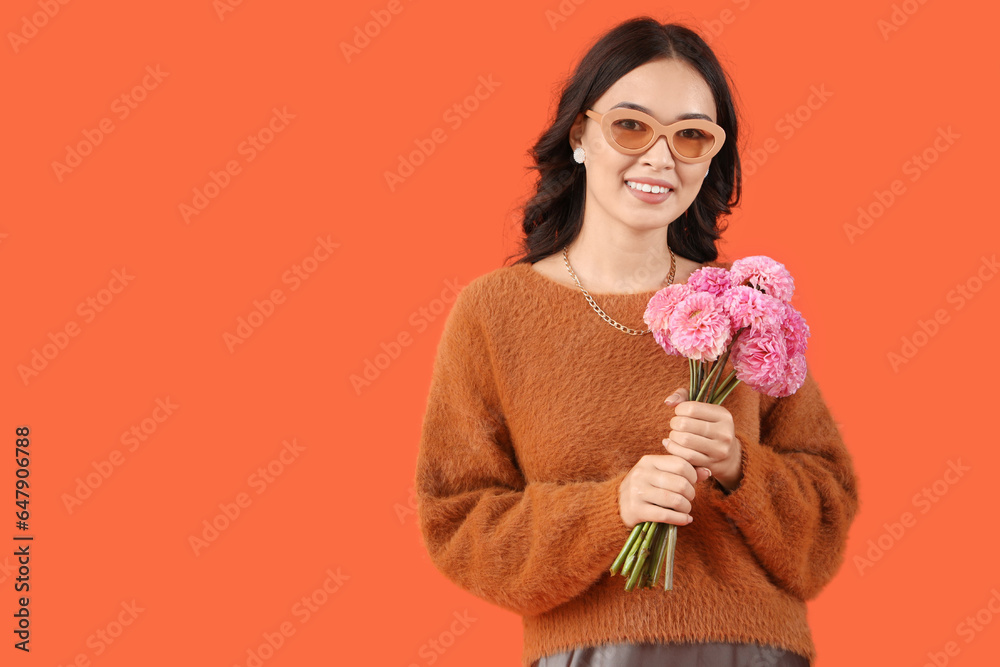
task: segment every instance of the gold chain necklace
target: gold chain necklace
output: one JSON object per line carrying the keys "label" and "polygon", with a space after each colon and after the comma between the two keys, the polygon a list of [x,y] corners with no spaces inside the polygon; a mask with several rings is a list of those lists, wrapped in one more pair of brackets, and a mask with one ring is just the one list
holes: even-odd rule
{"label": "gold chain necklace", "polygon": [[[631,335],[643,335],[652,333],[651,329],[641,331],[629,328],[611,319],[596,303],[588,292],[582,286],[571,266],[568,259],[568,246],[565,246],[563,254],[564,262],[570,274],[594,310],[607,322],[616,328]],[[669,274],[661,284],[668,285],[672,284],[676,269],[675,256],[668,244],[671,260],[671,266]]]}

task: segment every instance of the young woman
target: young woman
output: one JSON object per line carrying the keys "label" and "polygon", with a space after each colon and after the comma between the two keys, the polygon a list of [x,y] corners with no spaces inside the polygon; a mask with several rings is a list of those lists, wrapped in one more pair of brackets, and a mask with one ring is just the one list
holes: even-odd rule
{"label": "young woman", "polygon": [[[683,282],[701,266],[731,267],[718,259],[719,218],[739,202],[741,183],[736,114],[726,75],[709,47],[694,31],[642,16],[615,27],[594,44],[563,89],[555,120],[531,151],[541,179],[524,209],[524,254],[518,261],[478,277],[461,291],[446,322],[435,360],[417,463],[416,483],[421,531],[434,565],[464,589],[524,617],[524,667],[627,665],[802,667],[816,657],[805,608],[838,571],[858,502],[853,463],[810,370],[798,392],[777,399],[738,385],[721,406],[688,400],[688,360],[665,353],[642,324],[646,303],[662,286]],[[648,521],[678,524],[672,591],[658,587],[624,591],[624,579],[608,571],[635,524]]]}

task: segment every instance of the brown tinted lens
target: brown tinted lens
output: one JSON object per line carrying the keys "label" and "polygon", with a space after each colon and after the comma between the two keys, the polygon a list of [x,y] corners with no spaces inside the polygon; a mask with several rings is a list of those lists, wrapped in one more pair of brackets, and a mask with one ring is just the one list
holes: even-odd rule
{"label": "brown tinted lens", "polygon": [[652,135],[652,128],[645,123],[639,120],[630,118],[622,118],[611,123],[611,132],[614,139],[618,144],[628,149],[635,149],[640,148],[646,145]]}
{"label": "brown tinted lens", "polygon": [[714,146],[716,138],[710,131],[697,128],[687,128],[676,131],[673,136],[673,143],[676,151],[681,155],[685,157],[694,158],[700,157],[708,153]]}

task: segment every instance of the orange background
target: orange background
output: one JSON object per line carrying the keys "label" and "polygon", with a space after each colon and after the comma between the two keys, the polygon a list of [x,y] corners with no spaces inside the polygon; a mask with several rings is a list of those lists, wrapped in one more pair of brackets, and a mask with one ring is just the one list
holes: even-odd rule
{"label": "orange background", "polygon": [[[1000,581],[995,565],[996,357],[979,349],[994,339],[1000,280],[972,281],[1000,244],[991,203],[997,132],[990,90],[995,81],[997,7],[981,3],[902,3],[915,12],[884,38],[878,22],[892,20],[893,2],[792,3],[720,0],[629,5],[606,1],[487,4],[403,0],[371,3],[243,2],[221,13],[211,0],[168,3],[69,2],[34,32],[24,24],[54,0],[13,0],[4,4],[5,214],[0,222],[2,439],[7,452],[0,476],[2,554],[14,551],[14,428],[31,427],[31,653],[13,650],[14,556],[0,556],[3,664],[70,665],[81,654],[94,665],[247,665],[267,635],[293,628],[263,665],[515,665],[521,654],[520,618],[454,587],[428,560],[412,509],[414,465],[433,358],[453,294],[449,288],[499,267],[519,242],[515,213],[528,192],[527,151],[550,120],[558,85],[598,35],[636,13],[685,22],[708,38],[734,79],[744,123],[745,198],[724,237],[723,259],[763,253],[785,263],[796,279],[795,303],[812,328],[808,358],[855,459],[863,502],[839,576],[808,607],[821,665],[923,665],[955,641],[954,665],[990,665],[1000,649],[1000,618],[968,635],[958,625],[985,608]],[[447,139],[392,190],[384,176],[439,127]],[[898,178],[906,190],[852,240],[844,230]],[[276,289],[284,300],[230,351],[225,337]],[[482,76],[500,85],[455,128],[444,112],[473,94]],[[893,369],[889,359],[941,309],[946,317],[907,362]],[[52,167],[105,122],[114,126],[69,173]],[[375,18],[391,19],[348,61],[341,47]],[[181,212],[213,176],[225,185],[187,222]],[[402,341],[368,386],[351,385],[402,334]],[[189,540],[213,520],[225,528],[196,553]],[[914,182],[905,165],[925,150],[937,160]],[[913,497],[936,483],[944,493],[923,514]],[[45,348],[52,358],[25,382],[19,369]],[[66,500],[89,475],[97,488],[67,509]],[[130,452],[121,435],[146,423],[146,439]],[[889,549],[867,568],[857,564],[880,539]],[[887,529],[906,511],[916,519],[897,539]],[[970,469],[953,484],[942,482],[950,460]],[[817,109],[804,108],[815,85],[832,93]],[[937,130],[950,128],[959,138],[936,154]],[[798,111],[805,119],[790,136],[778,123]],[[476,619],[455,636],[449,634],[457,614]],[[106,300],[100,312],[78,308],[90,298]],[[137,87],[133,109],[114,101]],[[257,469],[281,471],[262,487]],[[322,600],[305,619],[301,599]],[[301,448],[279,462],[284,440]],[[249,159],[248,136],[259,136],[260,149]],[[981,288],[959,303],[957,287]],[[123,269],[133,277],[124,287],[112,276]],[[226,526],[220,503],[239,515]],[[109,645],[96,633],[121,631]],[[317,252],[319,236],[337,248]],[[172,415],[155,409],[169,397]],[[290,279],[297,264],[309,278]]]}

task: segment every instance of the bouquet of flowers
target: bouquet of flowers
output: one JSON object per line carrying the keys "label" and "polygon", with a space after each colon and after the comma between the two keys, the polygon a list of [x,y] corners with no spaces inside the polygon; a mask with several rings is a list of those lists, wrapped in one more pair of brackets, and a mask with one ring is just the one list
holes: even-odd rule
{"label": "bouquet of flowers", "polygon": [[[689,359],[689,395],[692,399],[720,405],[741,381],[756,391],[775,397],[787,396],[797,391],[805,380],[806,364],[804,355],[809,329],[801,315],[789,302],[794,290],[794,281],[784,265],[768,257],[757,255],[735,260],[729,270],[717,267],[703,267],[693,272],[686,283],[669,285],[655,293],[648,303],[644,318],[656,341],[669,354]],[[665,573],[664,590],[672,590],[674,552],[677,538],[677,525],[645,521],[635,526],[610,571],[627,578],[626,590],[655,587],[661,573]],[[732,356],[734,370],[721,380],[722,370]]]}

